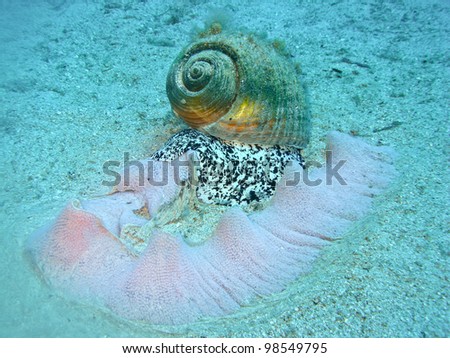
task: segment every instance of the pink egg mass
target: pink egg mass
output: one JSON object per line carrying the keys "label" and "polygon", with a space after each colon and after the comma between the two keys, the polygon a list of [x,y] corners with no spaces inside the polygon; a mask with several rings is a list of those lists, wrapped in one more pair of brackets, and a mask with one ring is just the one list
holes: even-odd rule
{"label": "pink egg mass", "polygon": [[[130,184],[119,183],[110,195],[89,200],[75,200],[67,204],[55,220],[34,233],[28,242],[27,253],[48,284],[70,298],[95,305],[111,311],[122,318],[154,324],[184,324],[208,317],[217,317],[231,313],[260,296],[282,291],[291,281],[310,270],[321,249],[334,239],[342,236],[350,226],[368,212],[374,196],[385,189],[395,174],[392,162],[393,153],[389,148],[372,146],[359,139],[333,131],[327,139],[334,167],[341,161],[339,174],[345,182],[340,183],[334,178],[326,184],[328,165],[309,170],[308,180],[324,179],[319,185],[307,185],[303,179],[293,184],[293,177],[303,170],[297,162],[286,168],[283,178],[278,184],[274,195],[263,208],[250,211],[237,206],[221,208],[216,214],[216,220],[210,222],[209,232],[199,240],[193,240],[185,226],[195,225],[195,208],[190,215],[177,212],[171,203],[179,199],[183,188],[174,179],[174,173],[169,171],[168,185],[156,186],[147,181],[142,186],[138,186],[137,173],[132,171]],[[162,163],[155,161],[152,166],[154,174],[162,169]],[[202,208],[207,216],[208,207],[214,210],[213,205]],[[192,236],[201,236],[199,228]],[[147,170],[149,161],[143,161]],[[187,178],[189,173],[179,174]]]}

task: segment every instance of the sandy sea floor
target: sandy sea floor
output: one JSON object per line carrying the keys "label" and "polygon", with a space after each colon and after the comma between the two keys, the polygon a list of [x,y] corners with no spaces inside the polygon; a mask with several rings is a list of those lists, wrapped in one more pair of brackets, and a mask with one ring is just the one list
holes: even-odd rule
{"label": "sandy sea floor", "polygon": [[[13,1],[1,0],[0,5],[0,129],[1,134],[0,229],[0,336],[40,337],[67,336],[194,336],[259,337],[263,336],[370,337],[441,337],[450,335],[449,309],[448,156],[450,33],[450,4],[445,0],[402,0],[272,1],[208,1],[56,0]],[[232,29],[243,29],[285,41],[293,60],[300,63],[308,90],[313,122],[312,142],[306,151],[309,158],[321,158],[326,132],[335,129],[363,137],[370,143],[394,146],[399,154],[397,165],[399,177],[386,193],[376,199],[373,212],[354,226],[345,236],[323,251],[312,272],[294,282],[283,292],[257,301],[233,315],[180,328],[157,328],[123,321],[95,308],[67,301],[42,284],[23,256],[24,243],[34,230],[56,215],[68,200],[75,197],[87,197],[106,190],[99,184],[103,180],[102,165],[108,159],[120,160],[127,151],[133,159],[146,157],[182,126],[171,118],[165,91],[165,76],[173,59],[199,28],[217,16]]]}

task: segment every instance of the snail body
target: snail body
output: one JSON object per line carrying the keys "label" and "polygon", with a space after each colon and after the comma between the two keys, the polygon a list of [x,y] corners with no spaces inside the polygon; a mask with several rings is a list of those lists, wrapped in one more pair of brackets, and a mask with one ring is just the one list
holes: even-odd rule
{"label": "snail body", "polygon": [[250,144],[304,147],[308,141],[310,127],[306,109],[303,91],[293,64],[275,50],[273,46],[247,34],[230,34],[220,33],[197,40],[185,48],[174,61],[167,77],[166,91],[174,113],[193,128],[218,138]]}

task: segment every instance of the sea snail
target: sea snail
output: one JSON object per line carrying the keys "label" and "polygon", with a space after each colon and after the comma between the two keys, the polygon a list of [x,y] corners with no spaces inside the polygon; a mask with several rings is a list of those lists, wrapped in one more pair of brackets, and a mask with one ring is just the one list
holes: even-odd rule
{"label": "sea snail", "polygon": [[174,113],[192,128],[218,138],[250,144],[290,146],[301,148],[308,144],[310,125],[306,109],[303,90],[293,63],[275,49],[272,44],[266,43],[249,34],[234,34],[220,33],[197,40],[185,48],[174,61],[168,74],[166,86],[167,94]]}
{"label": "sea snail", "polygon": [[272,197],[287,164],[294,160],[302,165],[301,149],[307,144],[309,136],[309,122],[302,88],[293,64],[270,44],[257,39],[253,35],[218,33],[195,41],[184,49],[173,62],[167,77],[166,87],[168,97],[175,115],[179,117],[191,128],[176,134],[151,157],[155,160],[172,162],[188,151],[194,151],[197,156],[196,177],[200,179],[196,188],[197,198],[203,202],[231,206],[237,205],[254,207]]}
{"label": "sea snail", "polygon": [[[141,185],[141,170],[136,170],[127,185],[125,177],[110,195],[69,203],[56,220],[35,232],[27,245],[27,254],[49,284],[81,302],[99,305],[126,319],[168,325],[189,323],[205,317],[223,316],[251,303],[255,298],[281,291],[293,280],[310,269],[321,248],[334,238],[342,236],[351,223],[368,211],[373,196],[381,191],[395,174],[391,159],[392,152],[385,148],[373,147],[356,138],[336,133],[329,135],[335,165],[343,158],[348,158],[340,173],[348,185],[278,185],[288,162],[294,162],[285,178],[302,168],[300,149],[308,140],[308,124],[301,87],[290,63],[272,49],[246,35],[218,35],[191,44],[175,62],[166,81],[173,110],[192,127],[176,134],[148,160],[140,162],[157,178],[162,177],[165,164],[194,155],[198,163],[196,197],[191,185],[181,185],[175,180],[166,180],[167,186],[148,181]],[[313,169],[313,178],[326,175],[326,166]],[[178,167],[174,165],[166,173],[166,178],[174,178]],[[179,178],[188,183],[191,171],[183,170]],[[197,198],[206,205],[198,205]]]}

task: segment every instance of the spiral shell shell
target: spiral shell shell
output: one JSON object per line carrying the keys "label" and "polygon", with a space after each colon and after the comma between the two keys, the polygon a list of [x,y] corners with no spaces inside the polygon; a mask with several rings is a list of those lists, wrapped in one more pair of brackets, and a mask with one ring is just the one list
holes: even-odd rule
{"label": "spiral shell shell", "polygon": [[288,59],[277,52],[271,44],[258,40],[253,35],[239,34],[224,34],[220,33],[195,41],[181,52],[172,65],[167,78],[166,91],[174,113],[181,118],[191,127],[216,137],[251,144],[291,146],[302,147],[308,142],[310,125],[306,110],[303,90],[294,67]]}

